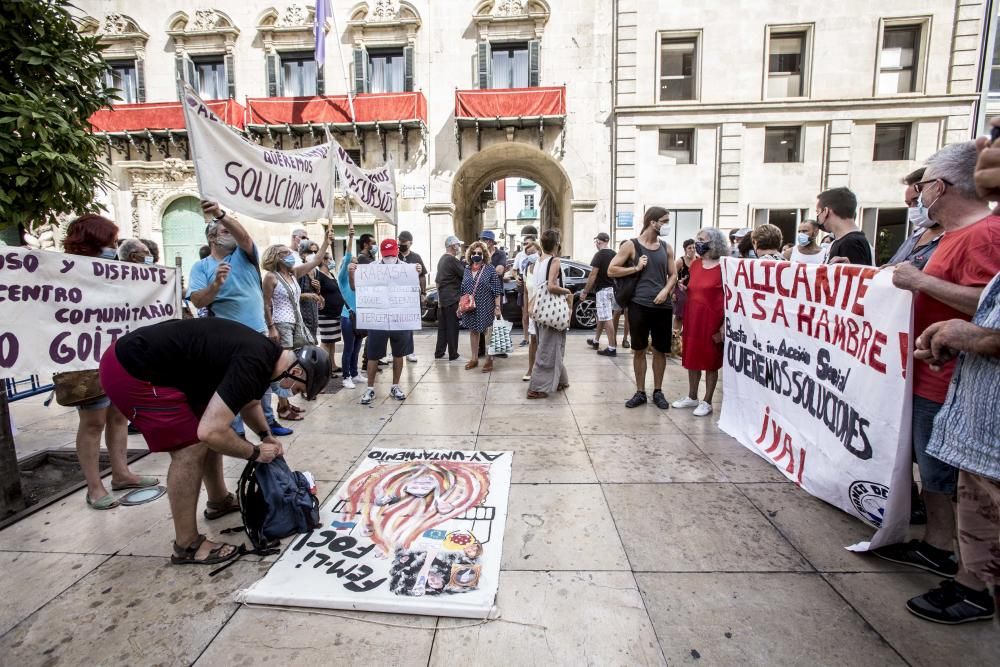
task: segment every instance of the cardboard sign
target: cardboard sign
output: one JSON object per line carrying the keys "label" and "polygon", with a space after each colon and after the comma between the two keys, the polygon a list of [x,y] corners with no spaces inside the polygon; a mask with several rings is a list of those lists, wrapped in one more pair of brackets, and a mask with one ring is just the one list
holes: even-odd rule
{"label": "cardboard sign", "polygon": [[93,369],[98,367],[102,355],[115,340],[132,330],[181,316],[177,269],[0,245],[0,376],[13,376]]}
{"label": "cardboard sign", "polygon": [[385,330],[389,331],[418,330],[422,329],[419,278],[416,271],[416,265],[403,263],[391,264],[373,263],[358,266],[355,273],[355,283],[357,294],[357,327],[362,330]]}
{"label": "cardboard sign", "polygon": [[352,475],[321,508],[321,528],[297,537],[263,578],[237,597],[246,603],[478,618],[487,618],[493,609],[498,585],[513,452],[373,449]]}
{"label": "cardboard sign", "polygon": [[824,265],[724,258],[722,270],[726,309],[721,428],[767,460],[801,488],[879,529],[871,542],[856,545],[859,551],[906,539],[911,473],[910,415],[911,409],[910,365],[912,294],[893,287],[890,273],[855,265]]}

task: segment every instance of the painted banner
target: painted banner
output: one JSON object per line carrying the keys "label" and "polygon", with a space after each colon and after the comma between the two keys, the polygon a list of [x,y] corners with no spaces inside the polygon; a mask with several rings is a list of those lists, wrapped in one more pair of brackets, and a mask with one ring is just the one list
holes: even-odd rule
{"label": "painted banner", "polygon": [[296,538],[261,580],[236,596],[245,603],[477,618],[491,617],[497,592],[513,452],[420,450],[416,449],[372,449],[356,470],[321,509],[321,527]]}
{"label": "painted banner", "polygon": [[154,265],[139,264],[0,245],[0,376],[8,377],[98,368],[102,353],[118,338],[136,328],[181,316],[177,269]]}
{"label": "painted banner", "polygon": [[852,546],[857,551],[905,540],[909,516],[911,469],[910,428],[911,293],[893,287],[890,272],[849,264],[823,265],[723,258],[723,277],[725,296],[725,350],[723,370],[723,404],[719,427],[751,450],[772,462],[783,474],[806,491],[878,528],[871,542]]}
{"label": "painted banner", "polygon": [[389,331],[418,330],[422,329],[419,278],[417,274],[417,265],[402,263],[392,264],[372,263],[357,266],[355,273],[355,283],[357,295],[357,327],[362,330],[385,330]]}
{"label": "painted banner", "polygon": [[262,221],[298,223],[330,217],[336,155],[330,143],[296,150],[284,151],[266,148],[250,142],[216,116],[190,86],[184,85],[184,114],[191,154],[202,199],[216,201],[225,209],[230,209]]}
{"label": "painted banner", "polygon": [[336,141],[331,140],[336,147],[337,165],[345,192],[352,196],[364,209],[394,225],[398,225],[398,218],[394,163],[391,157],[382,167],[368,170],[360,168],[346,151]]}

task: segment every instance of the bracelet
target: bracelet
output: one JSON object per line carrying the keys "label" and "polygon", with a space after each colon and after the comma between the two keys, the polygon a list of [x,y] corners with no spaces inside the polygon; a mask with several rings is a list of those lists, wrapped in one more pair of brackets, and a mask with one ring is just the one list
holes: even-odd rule
{"label": "bracelet", "polygon": [[219,216],[213,217],[213,221],[217,222],[223,220],[226,216],[227,215],[225,211],[224,210],[220,208],[220,212]]}
{"label": "bracelet", "polygon": [[260,449],[260,445],[253,445],[253,452],[251,456],[247,458],[247,462],[252,462],[256,461],[259,457],[261,448]]}

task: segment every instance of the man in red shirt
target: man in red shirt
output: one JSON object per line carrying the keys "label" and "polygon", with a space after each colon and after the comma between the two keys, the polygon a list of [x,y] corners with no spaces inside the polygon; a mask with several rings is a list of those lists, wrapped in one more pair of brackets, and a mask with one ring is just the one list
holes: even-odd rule
{"label": "man in red shirt", "polygon": [[[1000,270],[1000,217],[989,214],[987,203],[976,194],[974,173],[977,156],[973,141],[946,146],[928,160],[923,179],[913,185],[918,195],[917,208],[945,230],[937,249],[922,271],[911,263],[903,262],[892,267],[894,286],[914,292],[914,331],[919,334],[936,322],[954,319],[970,320],[976,310],[982,290]],[[935,417],[945,401],[954,366],[953,360],[944,365],[941,372],[932,371],[926,363],[913,364],[912,434],[914,454],[920,473],[922,492],[927,511],[925,539],[890,545],[874,550],[875,555],[891,561],[914,566],[945,577],[954,577],[958,570],[954,544],[956,535],[953,499],[956,489],[958,469],[927,454]]]}

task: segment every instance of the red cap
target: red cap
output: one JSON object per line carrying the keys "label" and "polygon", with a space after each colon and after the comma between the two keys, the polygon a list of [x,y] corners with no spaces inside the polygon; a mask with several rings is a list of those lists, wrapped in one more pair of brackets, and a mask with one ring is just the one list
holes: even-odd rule
{"label": "red cap", "polygon": [[380,245],[380,254],[383,256],[398,256],[398,245],[396,240],[391,238],[385,238]]}

